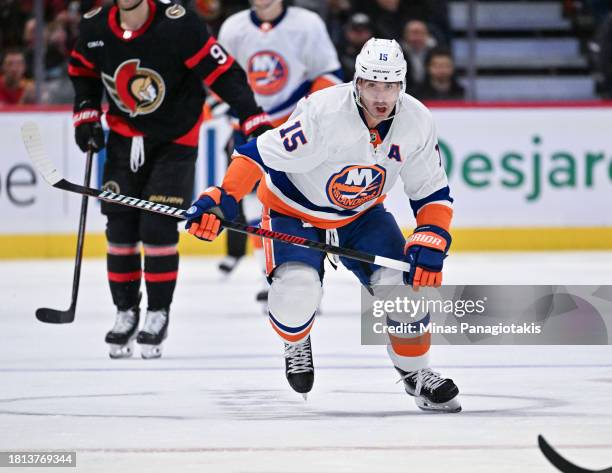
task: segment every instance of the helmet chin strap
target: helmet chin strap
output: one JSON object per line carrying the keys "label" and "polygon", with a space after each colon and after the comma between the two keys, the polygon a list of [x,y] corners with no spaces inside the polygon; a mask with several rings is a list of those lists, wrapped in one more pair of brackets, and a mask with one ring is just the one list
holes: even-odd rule
{"label": "helmet chin strap", "polygon": [[[140,6],[145,0],[140,0],[138,3],[133,6],[129,8],[123,8],[119,7],[120,10],[123,11],[130,11],[134,10]],[[115,0],[115,3],[117,3],[117,0]]]}

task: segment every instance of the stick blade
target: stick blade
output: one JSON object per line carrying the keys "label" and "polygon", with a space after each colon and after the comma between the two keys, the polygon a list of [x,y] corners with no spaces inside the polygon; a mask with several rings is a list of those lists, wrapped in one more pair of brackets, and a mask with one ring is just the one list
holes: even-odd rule
{"label": "stick blade", "polygon": [[75,318],[75,311],[71,308],[65,311],[63,311],[47,308],[40,308],[36,310],[36,318],[40,321],[46,323],[57,324],[61,324],[72,323]]}
{"label": "stick blade", "polygon": [[[552,448],[542,435],[538,435],[538,445],[543,454],[550,462],[553,465],[560,471],[564,473],[595,473],[597,470],[591,470],[580,467],[570,462],[564,458]],[[610,469],[600,470],[600,473],[607,473],[612,471],[612,468]]]}
{"label": "stick blade", "polygon": [[27,122],[22,125],[21,130],[22,139],[24,143],[28,156],[38,171],[47,182],[53,186],[63,179],[53,164],[47,157],[38,125],[33,122]]}

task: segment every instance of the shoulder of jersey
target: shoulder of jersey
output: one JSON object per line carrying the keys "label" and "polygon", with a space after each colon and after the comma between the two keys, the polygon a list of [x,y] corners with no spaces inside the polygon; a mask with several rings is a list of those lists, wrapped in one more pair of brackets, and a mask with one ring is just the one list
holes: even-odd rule
{"label": "shoulder of jersey", "polygon": [[234,31],[242,27],[251,23],[250,14],[250,10],[246,9],[233,14],[230,16],[223,22],[222,27],[229,30]]}
{"label": "shoulder of jersey", "polygon": [[345,84],[340,84],[320,90],[308,96],[305,100],[311,103],[308,105],[315,109],[318,115],[326,115],[333,114],[344,109],[350,109],[350,104],[352,100],[352,86],[349,82]]}
{"label": "shoulder of jersey", "polygon": [[288,6],[287,9],[287,17],[295,20],[302,21],[306,21],[311,23],[318,22],[323,22],[320,16],[314,12],[304,8],[296,6]]}
{"label": "shoulder of jersey", "polygon": [[420,101],[414,97],[404,92],[402,97],[402,101],[409,111],[416,114],[423,115],[423,114],[427,115],[431,114],[430,110]]}
{"label": "shoulder of jersey", "polygon": [[405,112],[398,115],[400,123],[410,123],[410,129],[415,133],[417,133],[424,137],[428,136],[434,124],[433,116],[430,110],[421,102],[417,99],[405,93],[404,92],[402,99],[402,107]]}

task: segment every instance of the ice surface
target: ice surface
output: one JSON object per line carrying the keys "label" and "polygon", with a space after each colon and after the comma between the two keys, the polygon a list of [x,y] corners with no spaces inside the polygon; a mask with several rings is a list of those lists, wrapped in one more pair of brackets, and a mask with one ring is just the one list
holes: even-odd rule
{"label": "ice surface", "polygon": [[[76,450],[78,467],[71,472],[414,472],[427,471],[480,472],[555,471],[537,449],[537,435],[542,433],[561,454],[583,467],[597,469],[612,466],[612,347],[432,347],[433,366],[456,381],[462,393],[463,412],[455,415],[423,414],[403,391],[383,347],[361,347],[359,332],[359,285],[347,271],[327,272],[322,312],[312,334],[316,371],[315,386],[306,403],[288,385],[284,377],[281,343],[253,299],[259,280],[253,260],[244,261],[229,280],[221,281],[215,269],[215,259],[183,259],[168,338],[161,360],[109,360],[103,338],[115,318],[102,260],[85,260],[76,322],[60,326],[41,324],[33,315],[41,305],[64,310],[69,305],[72,260],[2,262],[0,321],[0,450]],[[485,283],[612,284],[612,253],[455,254],[448,261],[444,280],[450,284]]]}

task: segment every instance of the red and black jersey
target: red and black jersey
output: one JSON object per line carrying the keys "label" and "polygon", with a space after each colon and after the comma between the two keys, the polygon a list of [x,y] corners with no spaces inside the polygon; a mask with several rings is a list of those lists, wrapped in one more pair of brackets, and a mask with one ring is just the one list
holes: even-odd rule
{"label": "red and black jersey", "polygon": [[197,127],[201,119],[205,94],[204,83],[239,112],[241,122],[261,112],[255,101],[244,72],[208,32],[205,23],[193,12],[164,0],[146,0],[150,8],[149,18],[141,28],[135,31],[123,30],[120,25],[118,8],[114,6],[94,9],[84,15],[81,24],[79,38],[70,58],[69,73],[75,88],[75,112],[85,108],[100,108],[103,91],[107,94],[109,105],[107,120],[111,128],[126,136],[140,134],[164,141],[174,141],[189,137],[190,144],[197,144]]}

